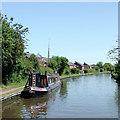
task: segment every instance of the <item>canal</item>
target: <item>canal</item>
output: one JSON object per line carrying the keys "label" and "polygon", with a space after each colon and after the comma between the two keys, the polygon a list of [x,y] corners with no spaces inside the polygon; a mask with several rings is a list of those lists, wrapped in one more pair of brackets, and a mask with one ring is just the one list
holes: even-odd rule
{"label": "canal", "polygon": [[62,82],[61,87],[49,95],[41,98],[32,98],[28,99],[20,98],[19,96],[9,100],[5,101],[2,106],[2,117],[5,118],[118,118],[118,87],[115,81],[111,78],[110,74],[96,74],[98,75],[93,75],[83,76],[72,78],[63,79]]}

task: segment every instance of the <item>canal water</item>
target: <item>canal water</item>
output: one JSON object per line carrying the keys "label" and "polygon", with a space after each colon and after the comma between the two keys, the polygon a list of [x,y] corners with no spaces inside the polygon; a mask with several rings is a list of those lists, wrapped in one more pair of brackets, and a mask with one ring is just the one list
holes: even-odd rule
{"label": "canal water", "polygon": [[63,79],[62,82],[61,87],[49,95],[41,98],[32,98],[28,99],[20,98],[19,96],[9,100],[5,101],[2,106],[2,117],[5,118],[118,118],[118,87],[114,79],[111,79],[111,75],[109,74],[96,74],[98,75],[93,75],[83,76],[71,78]]}

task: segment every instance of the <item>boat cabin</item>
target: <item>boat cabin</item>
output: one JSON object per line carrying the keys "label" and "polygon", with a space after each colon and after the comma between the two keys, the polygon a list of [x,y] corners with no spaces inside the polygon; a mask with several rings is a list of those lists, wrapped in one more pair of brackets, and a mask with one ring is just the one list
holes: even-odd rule
{"label": "boat cabin", "polygon": [[50,74],[44,73],[46,74],[37,73],[33,72],[35,73],[30,73],[29,76],[29,78],[25,86],[27,86],[31,87],[29,86],[34,87],[38,87],[42,88],[51,86],[52,85],[57,84],[55,83],[59,81],[59,74]]}

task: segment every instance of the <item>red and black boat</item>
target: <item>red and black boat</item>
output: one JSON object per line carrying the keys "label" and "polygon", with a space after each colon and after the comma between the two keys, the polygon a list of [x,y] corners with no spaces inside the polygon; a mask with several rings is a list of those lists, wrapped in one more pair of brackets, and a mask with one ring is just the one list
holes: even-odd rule
{"label": "red and black boat", "polygon": [[46,74],[37,73],[33,72],[35,73],[30,73],[29,76],[29,78],[25,86],[23,91],[22,91],[20,96],[23,97],[33,97],[42,96],[48,93],[50,93],[55,89],[60,86],[61,83],[59,78],[59,74],[53,73],[55,74],[47,74],[47,72],[44,73]]}

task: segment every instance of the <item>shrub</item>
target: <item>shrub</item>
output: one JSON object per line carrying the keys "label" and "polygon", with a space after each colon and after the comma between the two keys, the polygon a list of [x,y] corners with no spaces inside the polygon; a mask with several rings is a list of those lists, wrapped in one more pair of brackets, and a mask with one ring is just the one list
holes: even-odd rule
{"label": "shrub", "polygon": [[72,74],[79,74],[80,72],[80,70],[76,68],[72,68],[71,71]]}
{"label": "shrub", "polygon": [[55,73],[52,71],[54,70],[48,67],[45,68],[41,67],[40,70],[41,73],[45,73],[46,70],[47,72],[48,73]]}
{"label": "shrub", "polygon": [[84,73],[88,73],[88,70],[86,69],[84,69]]}
{"label": "shrub", "polygon": [[89,68],[88,73],[95,73],[97,71],[94,69],[90,69]]}
{"label": "shrub", "polygon": [[103,72],[103,69],[100,69],[100,72]]}
{"label": "shrub", "polygon": [[69,75],[71,73],[71,69],[68,67],[66,67],[63,72],[63,74]]}

